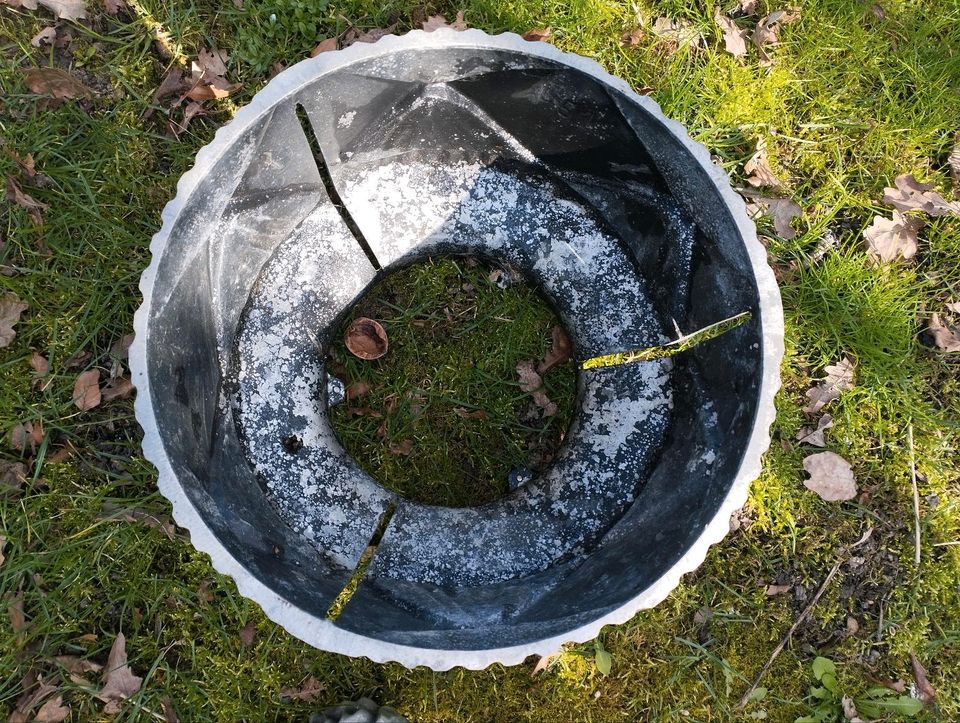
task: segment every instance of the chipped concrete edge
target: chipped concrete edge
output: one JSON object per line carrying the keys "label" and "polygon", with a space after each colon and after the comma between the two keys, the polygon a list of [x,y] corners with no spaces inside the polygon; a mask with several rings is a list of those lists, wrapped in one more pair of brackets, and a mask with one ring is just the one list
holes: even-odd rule
{"label": "chipped concrete edge", "polygon": [[[142,446],[145,458],[158,468],[158,488],[171,503],[176,524],[189,530],[193,546],[209,555],[215,570],[234,579],[240,593],[259,604],[267,616],[295,636],[314,647],[351,656],[365,656],[378,663],[397,662],[411,668],[423,665],[439,672],[459,666],[480,670],[494,663],[515,665],[529,656],[556,653],[564,644],[584,642],[595,638],[604,626],[624,623],[641,610],[655,607],[678,585],[682,576],[701,565],[710,547],[722,540],[729,530],[729,517],[746,503],[751,482],[760,475],[762,456],[770,444],[770,428],[776,416],[774,399],[780,385],[780,365],[784,350],[782,305],[779,290],[742,198],[732,190],[727,174],[713,163],[706,148],[689,137],[682,125],[665,117],[655,100],[636,94],[624,80],[610,75],[594,60],[562,51],[544,42],[527,41],[512,32],[492,36],[475,29],[458,32],[446,28],[429,33],[417,30],[402,36],[386,36],[374,44],[356,43],[340,51],[328,52],[302,61],[277,75],[226,125],[218,130],[213,141],[198,152],[194,167],[178,180],[176,197],[162,211],[162,226],[150,242],[151,262],[142,275],[139,286],[144,300],[134,317],[135,340],[128,355],[136,391],[135,414],[144,431]],[[523,645],[483,650],[428,649],[389,643],[349,632],[290,603],[253,576],[216,538],[188,497],[174,473],[160,437],[152,406],[146,362],[147,324],[156,274],[171,231],[189,198],[212,167],[250,125],[279,102],[319,76],[355,62],[403,50],[435,47],[468,47],[514,51],[551,60],[579,70],[616,89],[649,112],[677,137],[708,173],[737,226],[749,256],[758,287],[763,341],[763,367],[758,406],[752,432],[739,470],[726,498],[693,545],[659,580],[625,604],[594,621],[563,634]]]}

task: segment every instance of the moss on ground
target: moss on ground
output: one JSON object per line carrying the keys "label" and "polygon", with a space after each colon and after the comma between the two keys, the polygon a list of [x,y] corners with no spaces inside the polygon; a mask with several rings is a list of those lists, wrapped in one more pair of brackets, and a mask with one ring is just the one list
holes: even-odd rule
{"label": "moss on ground", "polygon": [[[18,174],[12,154],[32,153],[49,184],[26,190],[49,207],[39,228],[20,207],[0,206],[1,263],[19,270],[0,284],[31,303],[12,346],[0,351],[0,430],[42,419],[44,431],[23,491],[0,498],[0,533],[4,538],[0,593],[8,603],[20,594],[28,627],[19,632],[0,619],[0,715],[11,710],[27,671],[51,672],[55,655],[76,654],[103,662],[117,631],[125,632],[132,667],[146,682],[117,719],[152,720],[168,696],[183,720],[302,720],[311,709],[367,694],[418,721],[721,721],[754,718],[789,722],[806,711],[811,662],[818,653],[837,662],[843,689],[860,694],[878,680],[910,680],[909,655],[913,651],[927,666],[940,709],[924,713],[925,720],[960,719],[960,546],[933,546],[960,540],[960,412],[958,361],[926,350],[919,337],[927,314],[960,297],[960,221],[935,218],[923,231],[916,261],[893,267],[868,267],[860,238],[888,184],[904,171],[949,190],[946,159],[960,124],[960,8],[954,0],[886,0],[879,18],[865,1],[817,0],[802,3],[800,20],[783,28],[772,70],[724,54],[711,3],[676,0],[542,2],[472,0],[463,4],[469,24],[493,32],[551,26],[558,47],[587,55],[649,94],[711,151],[737,182],[758,140],[765,139],[772,165],[806,212],[796,239],[776,239],[767,220],[759,221],[784,294],[788,341],[774,442],[739,528],[659,606],[601,635],[614,664],[608,677],[592,663],[592,645],[573,647],[535,679],[529,666],[435,673],[313,651],[268,621],[178,533],[126,519],[132,506],[162,517],[169,508],[155,490],[155,472],[142,458],[130,400],[116,400],[84,414],[71,405],[72,381],[85,365],[110,369],[109,346],[130,330],[139,278],[162,207],[197,151],[263,85],[274,62],[295,63],[321,38],[351,26],[410,28],[417,7],[397,1],[219,3],[135,1],[132,12],[111,18],[91,1],[90,22],[66,25],[74,37],[68,49],[31,47],[30,39],[53,20],[47,12],[0,8],[1,174]],[[810,381],[845,354],[857,363],[857,386],[832,403],[829,448],[851,461],[864,494],[856,502],[826,504],[802,487],[802,450],[794,441]],[[144,117],[167,65],[154,51],[152,28],[165,28],[176,57],[194,57],[201,46],[214,43],[231,51],[230,72],[244,87],[175,139],[168,135],[165,109]],[[856,540],[871,525],[872,538],[840,571],[811,617],[763,679],[769,695],[736,713],[733,705],[833,564],[841,547]],[[71,67],[101,96],[53,105],[27,91],[20,71],[47,61]],[[620,44],[621,33],[662,15],[690,20],[705,34],[706,49],[671,52],[666,43],[646,32],[636,47]],[[913,565],[912,508],[906,427],[913,423],[921,500],[922,562]],[[88,685],[62,674],[62,689],[77,721],[104,717]],[[313,675],[324,688],[313,702],[290,700],[280,693]],[[50,358],[49,384],[35,385],[27,365],[33,349]],[[533,313],[521,342],[543,344],[546,318]],[[826,228],[839,240],[819,263],[811,259]],[[791,593],[767,597],[770,582],[795,585]],[[456,5],[432,2],[426,10],[454,16]],[[256,637],[245,647],[238,632],[252,622]],[[311,10],[311,24],[299,25],[297,6]],[[78,367],[67,364],[81,350],[92,355]],[[16,461],[17,453],[4,444],[3,461]],[[407,293],[426,293],[415,281]]]}

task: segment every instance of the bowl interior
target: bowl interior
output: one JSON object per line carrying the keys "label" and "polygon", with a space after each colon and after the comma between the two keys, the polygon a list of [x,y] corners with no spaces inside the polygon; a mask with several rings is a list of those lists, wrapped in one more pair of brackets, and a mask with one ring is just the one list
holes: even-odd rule
{"label": "bowl interior", "polygon": [[[607,614],[646,591],[681,558],[716,514],[735,479],[754,426],[763,355],[757,286],[741,234],[706,169],[665,125],[641,103],[583,71],[534,55],[490,48],[447,47],[389,52],[321,73],[253,120],[217,158],[206,159],[203,179],[183,203],[159,261],[146,327],[147,368],[158,433],[184,492],[223,546],[261,583],[320,619],[347,584],[371,540],[379,545],[357,589],[334,624],[370,638],[427,648],[475,650],[517,645],[564,633]],[[542,290],[569,328],[577,359],[653,346],[744,311],[753,312],[749,323],[669,358],[580,373],[576,419],[550,470],[495,502],[477,508],[435,508],[399,498],[363,472],[341,448],[327,421],[329,379],[323,361],[336,324],[380,274],[422,258],[445,254],[475,254],[516,269]]]}

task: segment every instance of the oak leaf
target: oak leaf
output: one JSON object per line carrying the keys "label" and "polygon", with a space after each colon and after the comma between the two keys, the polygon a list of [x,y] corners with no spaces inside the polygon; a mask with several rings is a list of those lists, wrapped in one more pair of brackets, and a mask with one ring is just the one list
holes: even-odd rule
{"label": "oak leaf", "polygon": [[83,372],[79,374],[75,382],[72,399],[75,406],[82,411],[86,411],[95,408],[101,403],[102,397],[99,386],[100,370],[95,368]]}
{"label": "oak leaf", "polygon": [[817,494],[826,501],[841,501],[855,498],[857,494],[856,481],[850,464],[839,455],[832,452],[822,452],[806,457],[803,461],[803,467],[810,477],[803,482],[806,487]]}
{"label": "oak leaf", "polygon": [[951,353],[960,352],[960,336],[942,319],[938,313],[933,313],[928,324],[928,330],[937,349],[944,352]]}
{"label": "oak leaf", "polygon": [[934,184],[921,184],[910,174],[903,174],[895,178],[895,187],[888,187],[884,189],[883,201],[901,212],[918,210],[930,216],[935,217],[951,214],[960,215],[960,204],[946,201],[941,194],[933,191]]}
{"label": "oak leaf", "polygon": [[97,698],[106,703],[104,712],[111,715],[119,712],[121,703],[138,692],[142,684],[142,678],[135,675],[127,663],[127,654],[125,648],[125,638],[123,633],[118,633],[109,653],[107,663],[103,670],[103,688],[96,694]]}
{"label": "oak leaf", "polygon": [[38,201],[28,194],[22,191],[13,176],[7,175],[6,194],[8,201],[25,209],[29,214],[36,225],[39,226],[43,225],[42,211],[49,207],[45,204]]}
{"label": "oak leaf", "polygon": [[16,335],[14,327],[18,322],[23,312],[29,308],[28,304],[20,300],[18,296],[12,292],[7,292],[0,299],[0,348],[9,346],[12,342]]}
{"label": "oak leaf", "polygon": [[55,98],[62,99],[89,98],[94,97],[95,93],[69,72],[60,68],[50,67],[39,67],[25,70],[23,74],[27,86],[33,93],[41,95],[49,95]]}
{"label": "oak leaf", "polygon": [[725,50],[735,57],[740,58],[745,57],[747,53],[746,38],[749,33],[747,29],[741,29],[734,20],[721,12],[719,5],[715,6],[714,19],[716,23],[720,28],[723,33],[723,38],[725,45]]}
{"label": "oak leaf", "polygon": [[917,243],[918,233],[924,224],[922,219],[910,216],[905,216],[898,211],[894,211],[890,220],[880,216],[874,217],[872,224],[862,232],[867,244],[867,255],[873,263],[881,262],[885,263],[894,261],[898,259],[910,259],[916,254],[918,247]]}

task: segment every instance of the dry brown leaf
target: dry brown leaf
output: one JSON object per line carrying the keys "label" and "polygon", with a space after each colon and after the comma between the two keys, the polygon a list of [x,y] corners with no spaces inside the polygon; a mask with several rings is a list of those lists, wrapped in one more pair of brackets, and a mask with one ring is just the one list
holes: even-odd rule
{"label": "dry brown leaf", "polygon": [[33,350],[30,362],[31,369],[39,376],[45,376],[49,371],[49,361],[44,356]]}
{"label": "dry brown leaf", "polygon": [[16,335],[14,327],[18,322],[23,312],[29,308],[28,304],[20,300],[18,296],[12,292],[6,292],[0,299],[0,349],[9,346],[12,342]]}
{"label": "dry brown leaf", "polygon": [[747,53],[746,38],[749,34],[748,30],[739,28],[735,21],[721,12],[719,5],[715,6],[714,20],[723,32],[723,38],[725,45],[725,50],[735,57],[740,58],[745,57]]}
{"label": "dry brown leaf", "polygon": [[862,232],[866,241],[868,257],[874,263],[880,262],[885,263],[900,259],[911,259],[916,253],[918,248],[917,241],[918,233],[924,224],[922,219],[910,216],[905,216],[898,211],[894,211],[890,220],[880,216],[874,217],[872,224]]}
{"label": "dry brown leaf", "polygon": [[388,35],[392,34],[396,28],[396,23],[385,28],[375,28],[362,32],[356,28],[349,28],[343,35],[341,39],[341,47],[347,47],[356,42],[373,43]]}
{"label": "dry brown leaf", "polygon": [[129,397],[133,391],[134,387],[130,378],[125,376],[112,379],[102,388],[102,400],[106,402]]}
{"label": "dry brown leaf", "polygon": [[915,655],[911,652],[910,657],[912,673],[916,683],[918,698],[925,705],[930,705],[934,702],[936,695],[936,691],[930,683],[927,677],[926,671]]}
{"label": "dry brown leaf", "polygon": [[12,428],[10,434],[10,440],[11,446],[21,452],[25,452],[29,445],[31,453],[35,452],[38,446],[42,443],[44,436],[42,420],[37,420],[36,424],[30,421],[19,423]]}
{"label": "dry brown leaf", "polygon": [[55,98],[63,99],[90,98],[94,97],[94,92],[66,70],[52,67],[40,67],[25,70],[23,74],[27,86],[33,93],[41,95],[49,95]]}
{"label": "dry brown leaf", "polygon": [[958,314],[960,314],[960,302],[949,302],[945,304],[945,305],[948,310]]}
{"label": "dry brown leaf", "polygon": [[[39,678],[35,671],[30,671],[22,678],[21,687],[24,692],[17,700],[14,709],[9,718],[9,723],[26,723],[30,718],[31,711],[42,701],[46,699],[57,691],[56,686]],[[59,682],[55,677],[51,682]]]}
{"label": "dry brown leaf", "polygon": [[168,130],[170,134],[179,139],[179,136],[186,131],[191,120],[198,115],[205,115],[206,112],[202,104],[196,101],[191,101],[185,108],[179,123],[172,118],[168,119]]}
{"label": "dry brown leaf", "polygon": [[937,349],[941,351],[949,353],[960,352],[960,336],[942,319],[938,313],[933,313],[928,324],[928,330]]}
{"label": "dry brown leaf", "polygon": [[19,633],[25,631],[28,625],[23,608],[23,593],[21,591],[12,596],[8,604],[7,611],[8,616],[11,626],[15,632]]}
{"label": "dry brown leaf", "polygon": [[572,348],[570,340],[565,330],[560,325],[555,325],[552,330],[552,346],[545,355],[544,359],[538,366],[536,370],[538,374],[543,375],[554,367],[567,361],[570,357]]}
{"label": "dry brown leaf", "polygon": [[460,10],[457,14],[453,23],[448,23],[446,19],[443,15],[436,15],[428,17],[422,24],[422,29],[426,32],[431,32],[440,28],[451,28],[458,31],[462,31],[467,29],[467,25],[464,19],[464,11]]}
{"label": "dry brown leaf", "polygon": [[172,700],[168,697],[162,699],[161,704],[163,713],[164,723],[180,723],[180,720],[173,706]]}
{"label": "dry brown leaf", "polygon": [[255,641],[256,635],[256,626],[254,622],[250,620],[239,632],[239,637],[243,646],[246,648],[252,647]]}
{"label": "dry brown leaf", "polygon": [[109,352],[110,356],[116,359],[127,359],[129,349],[134,340],[135,336],[132,332],[123,336],[111,345]]}
{"label": "dry brown leaf", "polygon": [[766,151],[766,140],[761,138],[757,143],[756,150],[752,157],[745,163],[744,168],[747,183],[754,187],[766,187],[779,189],[784,186],[774,173],[767,160]]}
{"label": "dry brown leaf", "polygon": [[349,401],[365,395],[372,389],[372,384],[362,380],[361,381],[355,382],[349,385],[346,390],[346,399]]}
{"label": "dry brown leaf", "polygon": [[42,211],[48,208],[48,206],[38,201],[28,194],[22,191],[13,176],[7,175],[6,194],[8,201],[27,210],[35,224],[39,226],[43,225]]}
{"label": "dry brown leaf", "polygon": [[531,672],[531,677],[535,677],[539,673],[547,669],[551,663],[561,655],[560,651],[555,653],[549,654],[540,657],[536,664]]}
{"label": "dry brown leaf", "polygon": [[183,73],[178,67],[172,67],[167,73],[156,90],[151,100],[151,107],[146,110],[143,114],[143,118],[149,118],[154,113],[156,105],[165,98],[172,95],[178,95],[189,88],[189,84],[185,83]]}
{"label": "dry brown leaf", "polygon": [[825,447],[824,432],[825,430],[834,426],[832,416],[828,414],[824,414],[819,420],[816,428],[804,427],[799,430],[797,434],[797,440],[803,443],[818,447]]}
{"label": "dry brown leaf", "polygon": [[72,399],[75,406],[82,411],[86,411],[95,408],[100,404],[102,397],[99,386],[100,370],[95,368],[82,372],[77,378],[74,387]]}
{"label": "dry brown leaf", "polygon": [[638,27],[622,32],[620,39],[620,44],[631,47],[638,47],[641,43],[645,34],[642,27]]}
{"label": "dry brown leaf", "polygon": [[44,703],[37,712],[34,721],[48,723],[59,723],[67,719],[70,715],[70,707],[63,705],[63,695],[57,695]]}
{"label": "dry brown leaf", "polygon": [[103,666],[98,663],[75,656],[71,655],[60,655],[54,657],[54,661],[72,675],[84,675],[91,672],[98,673],[102,671]]}
{"label": "dry brown leaf", "polygon": [[390,442],[388,446],[388,451],[392,454],[399,456],[408,456],[411,454],[413,447],[413,441],[408,438],[395,442]]}
{"label": "dry brown leaf", "polygon": [[295,700],[307,702],[311,702],[316,699],[319,695],[325,691],[325,685],[312,675],[306,678],[298,687],[283,688],[280,693],[281,700],[291,701]]}
{"label": "dry brown leaf", "polygon": [[763,17],[757,24],[751,36],[752,41],[758,51],[761,66],[768,67],[775,63],[764,48],[768,45],[775,45],[779,43],[779,31],[781,26],[796,21],[799,17],[799,10],[795,9],[774,11]]}
{"label": "dry brown leaf", "polygon": [[747,201],[747,211],[752,219],[762,215],[773,219],[776,235],[785,240],[790,240],[796,237],[797,233],[792,224],[793,219],[803,214],[803,209],[790,199],[763,196],[745,191],[740,191]]}
{"label": "dry brown leaf", "polygon": [[172,542],[176,539],[176,527],[169,516],[155,514],[136,507],[120,507],[111,503],[105,503],[101,509],[102,519],[116,520],[128,522],[140,522],[151,528],[158,529]]}
{"label": "dry brown leaf", "polygon": [[954,191],[955,195],[960,195],[960,133],[955,137],[955,144],[947,160],[949,170],[954,186]]}
{"label": "dry brown leaf", "polygon": [[27,470],[25,465],[20,462],[11,463],[0,461],[0,491],[20,490],[26,480],[26,476]]}
{"label": "dry brown leaf", "polygon": [[741,0],[735,10],[737,15],[753,15],[756,11],[759,0]]}
{"label": "dry brown leaf", "polygon": [[667,17],[659,17],[652,26],[652,32],[672,45],[674,51],[690,47],[694,49],[705,46],[705,39],[692,23],[684,19],[674,20]]}
{"label": "dry brown leaf", "polygon": [[784,585],[770,584],[766,587],[765,594],[770,597],[779,595],[788,592],[792,589],[792,585]]}
{"label": "dry brown leaf", "polygon": [[122,0],[103,0],[105,10],[108,15],[115,16],[126,9],[126,3]]}
{"label": "dry brown leaf", "polygon": [[866,723],[859,716],[856,708],[853,699],[846,695],[843,695],[841,699],[841,707],[844,719],[852,723]]}
{"label": "dry brown leaf", "polygon": [[76,20],[86,18],[86,0],[38,0],[40,5],[50,10],[58,19],[67,20]]}
{"label": "dry brown leaf", "polygon": [[825,367],[826,377],[808,391],[805,395],[812,401],[802,410],[808,414],[815,414],[827,404],[840,396],[841,392],[854,387],[854,365],[851,360],[845,357],[835,365],[829,365]]}
{"label": "dry brown leaf", "polygon": [[135,675],[127,663],[127,654],[125,648],[125,638],[123,633],[118,633],[110,651],[106,665],[103,670],[103,688],[96,694],[97,698],[106,703],[104,712],[111,715],[119,712],[121,703],[139,691],[143,679]]}
{"label": "dry brown leaf", "polygon": [[543,382],[541,377],[537,372],[533,361],[522,361],[517,364],[516,369],[519,379],[519,385],[522,391],[529,393],[534,391],[542,386]]}
{"label": "dry brown leaf", "polygon": [[484,420],[488,419],[488,415],[485,411],[481,410],[468,411],[468,410],[462,407],[455,407],[454,413],[464,419],[479,419]]}
{"label": "dry brown leaf", "polygon": [[315,57],[321,53],[333,51],[337,50],[338,42],[336,37],[322,39],[310,52],[309,57]]}
{"label": "dry brown leaf", "polygon": [[231,93],[240,88],[240,84],[233,84],[227,81],[225,77],[227,72],[226,63],[229,57],[226,51],[215,48],[209,49],[201,48],[195,61],[191,65],[190,89],[186,91],[185,96],[191,100],[199,102],[228,97]]}
{"label": "dry brown leaf", "polygon": [[803,482],[806,487],[817,494],[826,501],[841,501],[855,498],[857,494],[856,482],[850,464],[840,456],[832,452],[822,452],[806,457],[803,461],[803,467],[811,477]]}
{"label": "dry brown leaf", "polygon": [[550,27],[540,27],[531,29],[523,33],[521,37],[525,40],[533,42],[551,42],[552,30]]}
{"label": "dry brown leaf", "polygon": [[346,332],[344,339],[346,347],[353,355],[365,360],[372,360],[380,358],[386,354],[388,349],[388,340],[386,332],[379,322],[365,317],[360,317],[351,323]]}
{"label": "dry brown leaf", "polygon": [[934,184],[921,184],[910,174],[903,174],[895,178],[895,187],[885,187],[883,201],[902,212],[917,210],[933,217],[937,217],[951,214],[960,215],[960,204],[947,202],[940,193],[932,191]]}
{"label": "dry brown leaf", "polygon": [[57,34],[55,27],[51,26],[43,29],[36,34],[30,41],[32,46],[39,48],[42,44],[53,45],[56,40]]}

